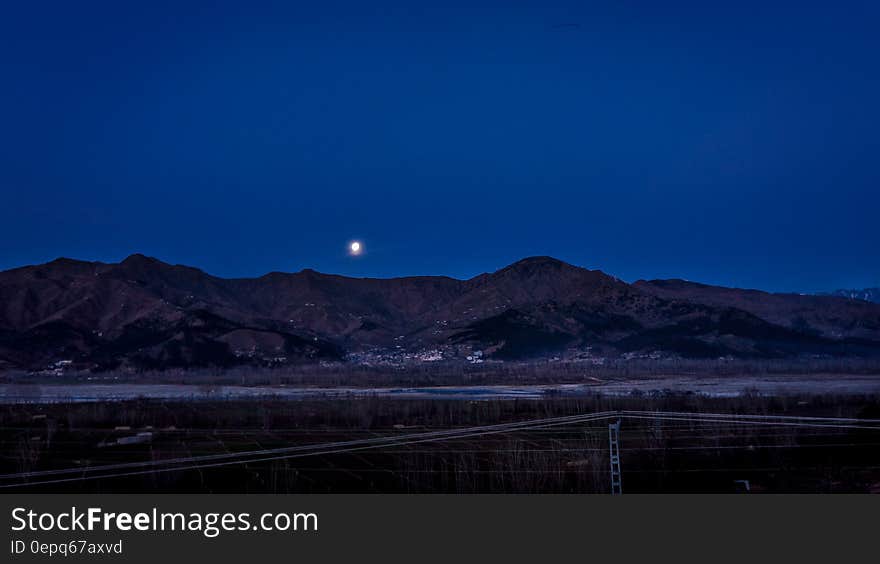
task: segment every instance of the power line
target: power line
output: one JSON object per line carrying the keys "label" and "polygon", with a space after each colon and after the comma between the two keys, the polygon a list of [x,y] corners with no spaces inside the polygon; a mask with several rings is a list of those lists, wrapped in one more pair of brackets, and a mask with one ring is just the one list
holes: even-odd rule
{"label": "power line", "polygon": [[[154,468],[129,472],[83,476],[72,478],[68,478],[0,485],[0,489],[28,486],[52,484],[68,482],[123,477],[175,471],[197,470],[227,466],[236,464],[262,462],[319,455],[348,453],[387,446],[390,444],[379,443],[360,446],[297,453],[242,460],[228,460],[203,464],[194,464],[187,466],[178,466],[170,468]],[[389,446],[395,446],[433,442],[445,439],[434,437],[429,437],[407,441],[393,441]],[[491,434],[507,432],[509,429],[494,429],[486,431],[478,431],[454,436],[458,438],[480,436]],[[541,423],[541,426],[568,424],[573,423],[570,421],[550,423]],[[74,471],[80,471],[84,469],[68,469],[61,471],[46,471],[58,474]],[[608,418],[607,414],[599,417],[583,420],[587,421]]]}
{"label": "power line", "polygon": [[[19,479],[23,478],[148,467],[216,461],[255,456],[281,454],[273,458],[265,458],[234,460],[225,464],[234,464],[297,457],[304,451],[310,451],[303,455],[321,454],[359,450],[381,446],[394,446],[457,438],[469,437],[500,433],[516,430],[584,422],[607,418],[613,412],[601,412],[596,414],[580,415],[521,422],[415,434],[337,442],[262,450],[161,460],[114,464],[82,468],[71,468],[0,475],[0,479]],[[155,468],[149,471],[166,471],[188,469],[191,467],[177,467],[165,469]],[[0,485],[0,488],[13,487],[21,484]],[[347,451],[345,447],[359,447]],[[89,478],[84,476],[76,479],[85,479]]]}
{"label": "power line", "polygon": [[[200,469],[318,455],[346,453],[375,448],[400,446],[481,436],[518,431],[532,431],[550,427],[602,420],[614,417],[707,423],[731,423],[749,425],[788,426],[823,428],[880,430],[879,421],[863,419],[704,413],[640,411],[607,411],[594,413],[439,431],[287,447],[151,461],[112,464],[82,468],[70,468],[0,475],[0,479],[9,480],[63,475],[75,473],[90,474],[76,477],[0,485],[0,488],[7,488],[97,479],[105,479],[154,473]],[[112,470],[133,470],[108,474],[94,474]],[[843,424],[857,421],[863,425]],[[150,469],[135,471],[136,467]]]}

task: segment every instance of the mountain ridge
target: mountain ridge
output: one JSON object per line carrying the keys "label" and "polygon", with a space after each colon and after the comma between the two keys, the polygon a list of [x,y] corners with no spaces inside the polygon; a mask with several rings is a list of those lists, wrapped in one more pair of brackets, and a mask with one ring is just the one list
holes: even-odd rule
{"label": "mountain ridge", "polygon": [[197,367],[332,361],[378,363],[474,360],[512,360],[566,358],[597,361],[614,356],[733,357],[784,358],[798,356],[880,356],[880,305],[835,296],[804,296],[720,287],[677,280],[642,280],[629,284],[599,270],[586,269],[546,256],[527,257],[497,270],[462,280],[443,276],[355,278],[305,269],[295,273],[272,272],[256,278],[221,278],[187,265],[174,265],[136,253],[117,263],[91,262],[65,258],[0,272],[0,367],[34,370],[65,361],[84,369]]}
{"label": "mountain ridge", "polygon": [[849,299],[866,301],[874,303],[880,303],[880,287],[874,287],[855,290],[851,289],[841,289],[828,293],[818,294],[820,295],[841,297]]}

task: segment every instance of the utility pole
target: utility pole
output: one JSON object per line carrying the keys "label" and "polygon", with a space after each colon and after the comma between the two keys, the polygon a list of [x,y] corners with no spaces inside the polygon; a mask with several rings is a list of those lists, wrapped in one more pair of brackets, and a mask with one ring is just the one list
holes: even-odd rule
{"label": "utility pole", "polygon": [[611,479],[611,495],[622,495],[621,469],[620,464],[619,437],[620,426],[621,422],[619,418],[615,423],[609,425],[609,439],[610,457]]}

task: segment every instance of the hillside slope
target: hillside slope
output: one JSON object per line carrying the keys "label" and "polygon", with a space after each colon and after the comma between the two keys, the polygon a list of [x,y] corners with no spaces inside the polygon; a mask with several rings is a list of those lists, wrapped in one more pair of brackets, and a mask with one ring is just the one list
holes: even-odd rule
{"label": "hillside slope", "polygon": [[782,294],[708,286],[679,280],[624,282],[599,271],[580,268],[549,257],[532,257],[465,281],[446,277],[352,278],[306,270],[296,273],[273,273],[253,279],[221,279],[191,267],[169,264],[139,254],[116,264],[59,259],[46,264],[0,272],[0,367],[42,369],[59,362],[88,369],[220,366],[328,361],[376,362],[474,359],[523,360],[553,356],[588,358],[627,355],[711,358],[723,356],[774,358],[805,356],[874,356],[880,354],[880,305],[837,297]]}

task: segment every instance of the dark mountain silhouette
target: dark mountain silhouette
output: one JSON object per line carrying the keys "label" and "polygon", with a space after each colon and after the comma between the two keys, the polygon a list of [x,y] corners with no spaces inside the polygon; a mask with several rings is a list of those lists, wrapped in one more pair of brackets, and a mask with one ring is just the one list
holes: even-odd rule
{"label": "dark mountain silhouette", "polygon": [[876,303],[880,303],[880,288],[867,288],[859,290],[850,290],[842,289],[826,294],[821,294],[824,295],[842,297],[855,300],[861,300]]}
{"label": "dark mountain silhouette", "polygon": [[117,264],[59,259],[46,264],[0,272],[0,367],[38,369],[63,361],[89,369],[193,367],[328,361],[368,362],[438,360],[462,361],[477,352],[480,359],[519,360],[545,357],[601,357],[625,355],[782,358],[809,355],[880,355],[880,305],[838,297],[779,294],[702,285],[679,280],[624,282],[598,271],[579,268],[549,257],[530,257],[497,271],[462,280],[443,277],[351,278],[306,270],[296,273],[272,273],[253,279],[222,279],[187,266],[172,265],[137,254]]}
{"label": "dark mountain silhouette", "polygon": [[875,305],[833,296],[819,296],[796,294],[777,293],[712,286],[680,280],[654,280],[634,282],[634,287],[664,299],[682,300],[714,307],[733,307],[750,313],[768,322],[800,331],[834,339],[847,338],[860,338],[876,340],[880,329]]}

